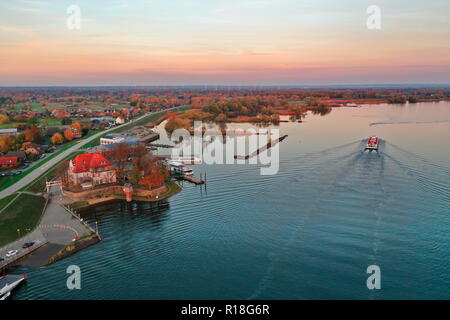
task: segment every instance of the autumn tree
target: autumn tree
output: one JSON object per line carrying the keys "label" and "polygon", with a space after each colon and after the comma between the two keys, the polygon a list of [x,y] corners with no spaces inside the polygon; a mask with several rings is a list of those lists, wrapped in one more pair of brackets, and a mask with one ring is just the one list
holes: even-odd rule
{"label": "autumn tree", "polygon": [[105,156],[112,162],[116,170],[116,175],[119,180],[125,178],[125,170],[126,166],[129,161],[132,151],[130,145],[125,143],[121,143],[108,148],[108,152],[105,152]]}
{"label": "autumn tree", "polygon": [[136,185],[138,184],[142,176],[141,171],[137,166],[138,165],[134,165],[132,169],[129,171],[127,176],[129,181],[133,184]]}
{"label": "autumn tree", "polygon": [[64,139],[62,135],[59,133],[55,133],[51,138],[51,142],[55,145],[59,145],[63,143]]}
{"label": "autumn tree", "polygon": [[295,118],[300,119],[304,118],[306,116],[307,112],[307,108],[304,106],[303,106],[294,105],[289,107],[289,111],[293,112],[295,117]]}
{"label": "autumn tree", "polygon": [[61,180],[63,186],[66,187],[69,185],[69,174],[68,176],[69,161],[62,161],[62,162],[58,164],[55,170],[55,177],[60,180]]}
{"label": "autumn tree", "polygon": [[25,141],[37,141],[41,139],[41,133],[39,128],[34,125],[32,125],[29,129],[25,130],[24,133]]}
{"label": "autumn tree", "polygon": [[219,113],[215,119],[216,122],[226,122],[227,118],[226,114],[222,113],[220,113],[220,115]]}
{"label": "autumn tree", "polygon": [[74,136],[73,131],[69,128],[64,131],[64,136],[66,140],[71,141],[73,140]]}
{"label": "autumn tree", "polygon": [[10,120],[9,116],[5,114],[1,114],[0,117],[0,124],[5,124],[9,122]]}
{"label": "autumn tree", "polygon": [[170,133],[171,133],[177,129],[179,129],[183,128],[187,130],[189,130],[191,127],[191,121],[187,119],[184,119],[176,116],[172,118],[172,116],[170,116],[165,126],[165,129]]}
{"label": "autumn tree", "polygon": [[75,129],[79,132],[81,133],[82,131],[82,125],[78,122],[76,122],[72,124],[71,125],[70,127]]}
{"label": "autumn tree", "polygon": [[320,105],[319,104],[319,100],[315,97],[306,97],[304,100],[304,101],[308,107],[312,107]]}
{"label": "autumn tree", "polygon": [[145,167],[144,171],[144,175],[139,182],[140,185],[143,186],[150,188],[158,187],[163,185],[165,180],[165,176],[163,170],[164,170],[159,163],[155,162],[151,162]]}
{"label": "autumn tree", "polygon": [[0,137],[0,152],[8,152],[9,148],[9,146],[7,142],[8,141],[5,141],[4,137]]}

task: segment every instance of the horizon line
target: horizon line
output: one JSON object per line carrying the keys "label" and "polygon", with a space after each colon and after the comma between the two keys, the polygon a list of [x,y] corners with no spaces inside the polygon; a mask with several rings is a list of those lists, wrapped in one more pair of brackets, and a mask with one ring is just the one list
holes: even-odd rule
{"label": "horizon line", "polygon": [[244,84],[240,85],[212,84],[194,84],[182,85],[178,84],[170,85],[114,85],[38,85],[40,86],[26,85],[21,86],[13,85],[0,85],[0,89],[23,88],[192,88],[196,87],[213,88],[289,88],[330,88],[337,87],[356,88],[384,87],[426,87],[430,86],[435,87],[450,87],[450,83],[384,83],[362,84],[350,84],[317,84],[313,85],[301,84],[282,84],[284,85],[276,84]]}

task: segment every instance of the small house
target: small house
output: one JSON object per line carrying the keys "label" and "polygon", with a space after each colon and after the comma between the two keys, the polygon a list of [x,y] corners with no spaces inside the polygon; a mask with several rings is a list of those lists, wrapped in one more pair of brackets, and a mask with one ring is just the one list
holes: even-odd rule
{"label": "small house", "polygon": [[0,169],[3,170],[14,168],[18,166],[19,164],[19,159],[16,157],[0,156]]}

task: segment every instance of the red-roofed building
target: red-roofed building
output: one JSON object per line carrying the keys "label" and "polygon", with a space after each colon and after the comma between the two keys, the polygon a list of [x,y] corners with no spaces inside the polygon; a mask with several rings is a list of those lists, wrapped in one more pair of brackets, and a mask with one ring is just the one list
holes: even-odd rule
{"label": "red-roofed building", "polygon": [[76,156],[71,162],[70,160],[68,172],[70,182],[74,185],[89,184],[96,185],[114,183],[116,182],[116,173],[114,168],[110,162],[102,155],[97,153],[87,153]]}
{"label": "red-roofed building", "polygon": [[13,168],[19,165],[19,160],[17,156],[8,157],[4,156],[3,156],[1,157],[0,158],[0,168],[2,169],[6,169]]}

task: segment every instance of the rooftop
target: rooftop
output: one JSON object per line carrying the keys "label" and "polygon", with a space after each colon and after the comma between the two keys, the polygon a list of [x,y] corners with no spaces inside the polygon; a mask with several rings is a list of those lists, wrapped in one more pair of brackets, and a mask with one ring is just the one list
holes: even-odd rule
{"label": "rooftop", "polygon": [[72,160],[73,170],[74,173],[88,172],[89,171],[93,168],[100,168],[105,167],[112,166],[110,162],[102,155],[97,153],[85,153],[87,154],[82,154],[77,156]]}

